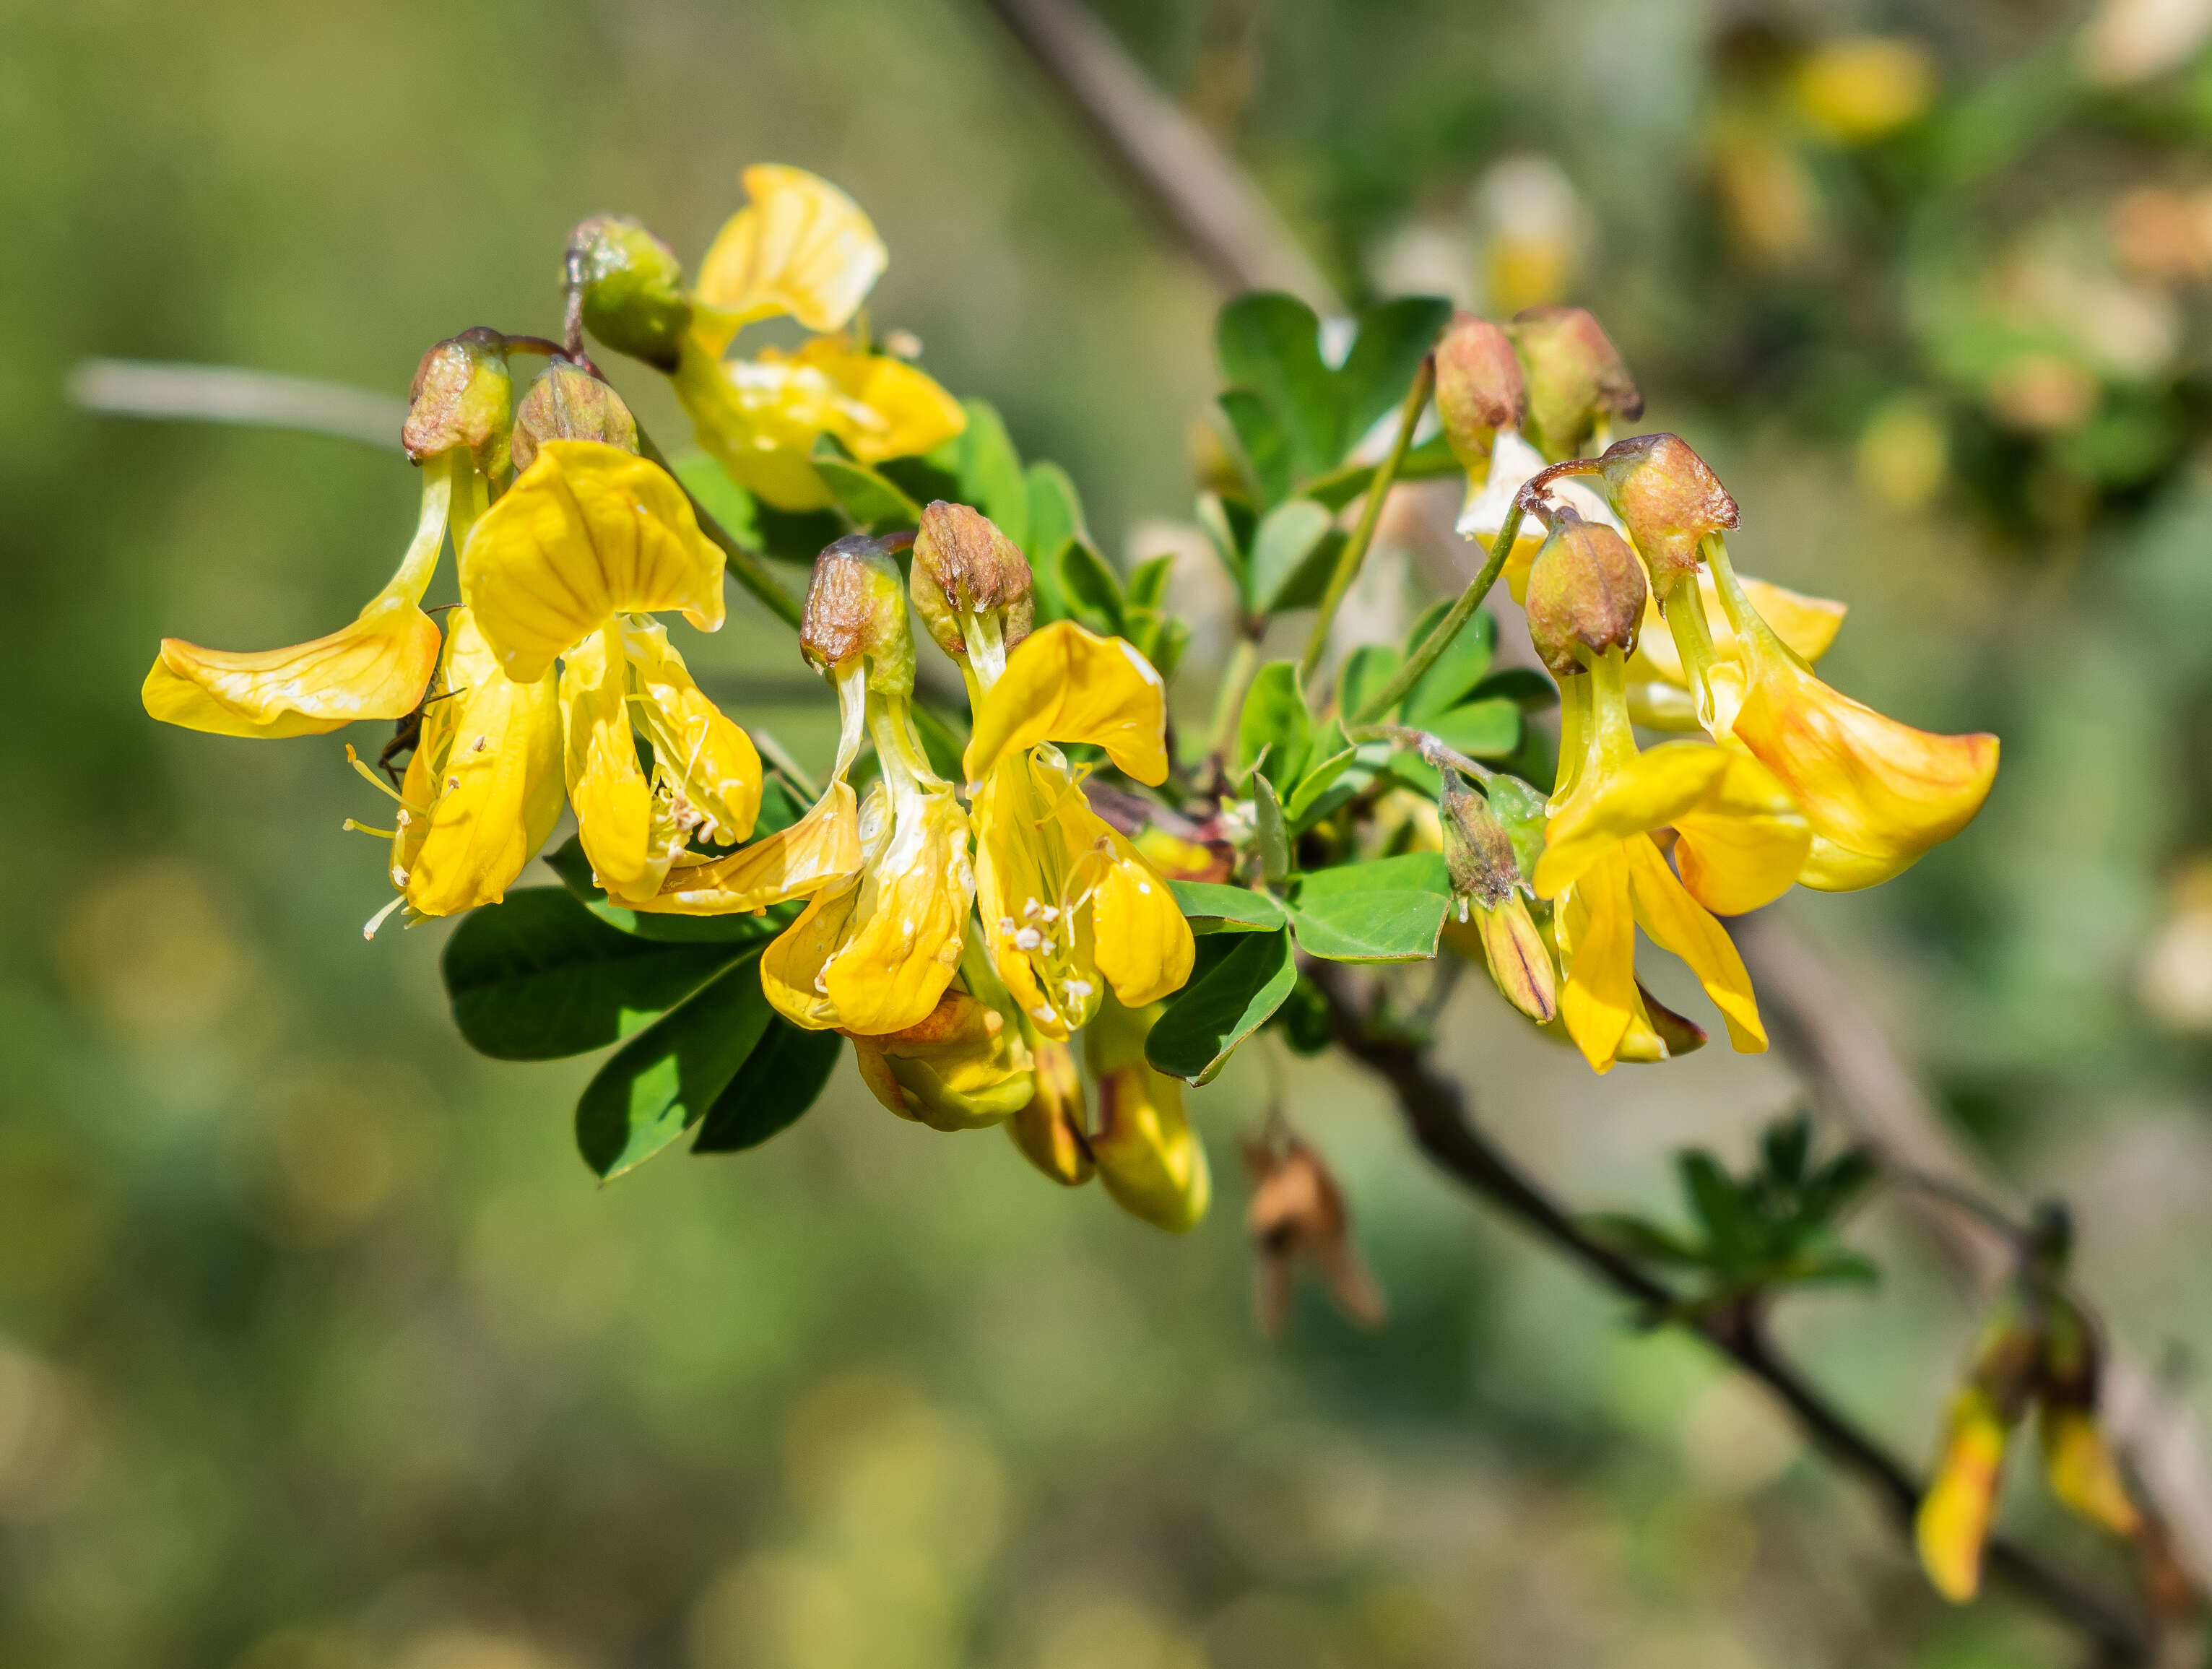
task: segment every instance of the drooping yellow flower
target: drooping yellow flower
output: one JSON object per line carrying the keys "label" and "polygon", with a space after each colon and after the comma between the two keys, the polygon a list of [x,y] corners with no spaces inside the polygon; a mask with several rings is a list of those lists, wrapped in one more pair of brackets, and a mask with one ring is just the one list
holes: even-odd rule
{"label": "drooping yellow flower", "polygon": [[[497,901],[550,835],[562,810],[561,724],[552,671],[533,683],[518,683],[502,674],[470,610],[460,609],[451,616],[436,689],[424,709],[421,732],[400,788],[390,866],[391,879],[401,895],[368,926],[370,934],[391,910],[404,907],[416,917],[441,916]],[[392,792],[369,767],[356,764],[370,782],[389,795]]]}
{"label": "drooping yellow flower", "polygon": [[1094,743],[1136,780],[1156,785],[1166,777],[1164,687],[1156,671],[1126,640],[1101,638],[1067,621],[1029,634],[1030,574],[1019,550],[972,507],[939,503],[928,507],[914,550],[916,608],[968,677],[974,721],[963,766],[971,782],[977,834],[977,889],[983,928],[999,972],[1040,1038],[1062,1041],[1095,1013],[1109,984],[1125,1005],[1141,1008],[1182,987],[1195,956],[1190,929],[1164,880],[1131,842],[1092,810],[1057,743]]}
{"label": "drooping yellow flower", "polygon": [[902,1116],[945,1132],[976,1128],[1006,1120],[1036,1099],[1031,1052],[1006,992],[990,970],[988,957],[972,943],[962,953],[961,985],[945,992],[932,1011],[916,1024],[887,1035],[850,1034],[862,1078],[884,1106]]}
{"label": "drooping yellow flower", "polygon": [[414,537],[393,577],[346,628],[308,642],[270,651],[228,652],[166,638],[141,689],[143,703],[151,717],[186,728],[232,736],[277,738],[326,733],[359,719],[397,719],[418,705],[440,660],[440,631],[419,604],[434,572],[449,519],[461,540],[486,503],[489,485],[504,476],[513,391],[501,337],[480,329],[432,348],[418,368],[403,442],[422,470],[421,508]]}
{"label": "drooping yellow flower", "polygon": [[1923,1566],[1938,1593],[1957,1604],[1972,1598],[1978,1588],[1982,1563],[2008,1441],[2008,1423],[1984,1393],[1971,1385],[1959,1392],[1952,1402],[1943,1451],[1936,1476],[1915,1516],[1916,1542]]}
{"label": "drooping yellow flower", "polygon": [[756,164],[744,169],[742,179],[751,202],[724,224],[702,263],[693,300],[702,316],[696,328],[707,351],[718,355],[744,324],[787,313],[808,331],[826,333],[840,330],[849,322],[888,264],[887,251],[866,214],[843,191],[809,172],[783,165]]}
{"label": "drooping yellow flower", "polygon": [[1028,1041],[1033,1064],[1033,1096],[1006,1121],[1013,1144],[1038,1170],[1065,1187],[1081,1186],[1094,1175],[1097,1166],[1090,1147],[1085,1102],[1073,1051],[1066,1042],[1029,1037]]}
{"label": "drooping yellow flower", "polygon": [[1182,1100],[1182,1083],[1152,1069],[1145,1055],[1145,1041],[1159,1011],[1158,1004],[1134,1011],[1109,998],[1085,1030],[1086,1053],[1098,1090],[1098,1121],[1089,1142],[1101,1180],[1115,1201],[1132,1214],[1171,1232],[1187,1231],[1204,1217],[1211,1199],[1210,1171],[1203,1146],[1190,1126]]}

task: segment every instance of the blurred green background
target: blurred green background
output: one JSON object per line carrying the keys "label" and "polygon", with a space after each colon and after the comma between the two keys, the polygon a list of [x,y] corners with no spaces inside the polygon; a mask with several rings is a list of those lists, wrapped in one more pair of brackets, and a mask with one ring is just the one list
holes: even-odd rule
{"label": "blurred green background", "polygon": [[[1181,1241],[1042,1181],[996,1134],[945,1138],[885,1115],[849,1073],[792,1133],[738,1158],[667,1157],[602,1189],[573,1153],[566,1115],[591,1061],[504,1068],[469,1055],[442,1011],[436,925],[360,938],[387,894],[378,848],[338,826],[376,809],[331,737],[263,747],[155,728],[136,695],[159,635],[258,646],[329,630],[385,577],[411,525],[415,480],[397,457],[315,437],[94,419],[64,403],[69,366],[93,354],[238,363],[401,393],[423,347],[469,325],[553,330],[564,229],[590,211],[635,213],[695,258],[761,159],[815,167],[864,203],[893,251],[874,316],[917,333],[939,379],[1000,405],[1024,452],[1066,463],[1109,549],[1187,549],[1191,426],[1212,390],[1210,288],[1154,228],[982,7],[960,0],[328,6],[2,3],[0,489],[15,713],[0,742],[0,1661],[230,1669],[1237,1669],[2069,1664],[2077,1648],[2001,1595],[1956,1612],[1933,1599],[1870,1504],[1804,1452],[1764,1401],[1485,1220],[1424,1166],[1370,1081],[1332,1061],[1278,1079],[1257,1047],[1193,1102],[1222,1183],[1212,1219]],[[2002,732],[2005,766],[1981,821],[1889,889],[1778,906],[1831,954],[2012,1178],[2076,1202],[2086,1285],[2183,1387],[2209,1309],[2203,1226],[2212,1206],[2212,497],[2206,282],[2212,277],[2212,5],[1787,0],[1114,0],[1101,13],[1159,80],[1237,147],[1347,295],[1422,289],[1498,312],[1555,297],[1597,308],[1645,385],[1651,426],[1689,434],[1744,505],[1746,567],[1852,605],[1830,677],[1915,724]],[[1665,1155],[1695,1141],[1731,1156],[1802,1093],[1784,1063],[1718,1051],[1596,1080],[1468,982],[1445,1032],[1492,1128],[1579,1205],[1673,1211]],[[1885,1265],[1876,1295],[1790,1300],[1780,1328],[1845,1403],[1906,1454],[1925,1455],[1972,1315],[1932,1245],[1884,1204],[1854,1234]],[[1236,1145],[1276,1091],[1345,1180],[1393,1316],[1360,1335],[1308,1293],[1280,1346],[1254,1327]],[[830,725],[788,641],[740,601],[724,634],[684,646],[735,715],[818,759]],[[2121,1590],[2126,1571],[2020,1472],[2005,1517]],[[1365,594],[1386,615],[1464,563],[1404,517],[1405,577]],[[659,389],[617,371],[651,427],[682,433]],[[1181,697],[1202,713],[1210,675],[1202,633]]]}

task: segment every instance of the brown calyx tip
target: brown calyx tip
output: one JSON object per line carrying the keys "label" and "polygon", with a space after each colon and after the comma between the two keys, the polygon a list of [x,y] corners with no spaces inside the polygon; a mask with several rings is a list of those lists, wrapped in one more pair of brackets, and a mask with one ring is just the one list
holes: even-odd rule
{"label": "brown calyx tip", "polygon": [[1740,508],[1711,468],[1692,447],[1673,434],[1658,433],[1629,438],[1612,444],[1597,463],[1609,500],[1649,564],[1662,594],[1671,590],[1674,577],[1694,571],[1700,561],[1699,547],[1703,538],[1741,525]]}
{"label": "brown calyx tip", "polygon": [[919,531],[913,537],[912,589],[915,607],[939,645],[956,658],[969,652],[957,616],[997,613],[1001,616],[1005,647],[1010,650],[1028,635],[1034,618],[1033,576],[1022,550],[986,516],[970,506],[935,500],[923,510]]}
{"label": "brown calyx tip", "polygon": [[635,454],[639,451],[635,421],[618,393],[588,369],[566,359],[556,360],[526,392],[514,416],[514,458],[518,470],[528,469],[545,441],[556,440],[594,440]]}
{"label": "brown calyx tip", "polygon": [[1559,677],[1582,672],[1586,660],[1614,648],[1632,651],[1648,590],[1642,566],[1626,542],[1610,527],[1585,520],[1569,506],[1552,506],[1545,518],[1551,531],[1530,571],[1525,606],[1532,640],[1548,669]]}
{"label": "brown calyx tip", "polygon": [[1504,427],[1519,428],[1525,421],[1528,406],[1527,384],[1510,338],[1503,328],[1469,313],[1459,313],[1435,349],[1435,400],[1438,418],[1456,455],[1486,455],[1495,430]]}
{"label": "brown calyx tip", "polygon": [[888,542],[856,533],[842,537],[823,549],[816,560],[799,632],[803,653],[815,666],[828,669],[844,665],[862,653],[883,654],[895,634],[903,635],[904,609],[900,575]]}
{"label": "brown calyx tip", "polygon": [[474,327],[433,346],[422,355],[410,385],[410,410],[402,429],[402,446],[416,463],[461,446],[468,446],[487,475],[503,466],[507,430],[513,420],[514,403],[504,336],[489,327]]}

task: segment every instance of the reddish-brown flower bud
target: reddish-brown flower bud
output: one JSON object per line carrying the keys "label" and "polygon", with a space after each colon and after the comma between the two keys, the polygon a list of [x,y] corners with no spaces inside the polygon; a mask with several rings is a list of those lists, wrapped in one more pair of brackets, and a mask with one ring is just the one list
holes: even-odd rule
{"label": "reddish-brown flower bud", "polygon": [[1581,308],[1547,306],[1526,309],[1514,319],[1510,331],[1527,372],[1528,436],[1547,458],[1556,461],[1580,455],[1599,419],[1605,416],[1632,420],[1643,412],[1643,398],[1619,354],[1593,316]]}
{"label": "reddish-brown flower bud", "polygon": [[1584,520],[1569,507],[1547,505],[1540,510],[1551,531],[1534,561],[1528,584],[1525,607],[1532,640],[1548,669],[1559,677],[1581,672],[1585,660],[1614,648],[1632,652],[1648,591],[1641,565],[1625,540],[1609,527]]}
{"label": "reddish-brown flower bud", "polygon": [[1435,403],[1438,418],[1455,456],[1470,473],[1486,469],[1497,429],[1504,427],[1518,428],[1526,421],[1528,398],[1522,371],[1510,340],[1503,328],[1468,313],[1459,313],[1435,349]]}
{"label": "reddish-brown flower bud", "polygon": [[1693,575],[1699,566],[1702,539],[1740,525],[1739,507],[1711,469],[1689,445],[1669,433],[1631,436],[1609,446],[1599,460],[1607,497],[1645,560],[1653,586],[1663,603],[1683,577]]}
{"label": "reddish-brown flower bud", "polygon": [[860,655],[870,657],[869,687],[890,694],[909,694],[913,683],[914,649],[908,625],[901,574],[886,541],[850,534],[825,548],[817,558],[799,629],[802,653],[810,663],[826,673],[847,666]]}
{"label": "reddish-brown flower bud", "polygon": [[970,655],[960,616],[994,616],[999,622],[1005,652],[1010,652],[1030,633],[1034,619],[1033,577],[1028,562],[1019,548],[987,517],[970,507],[937,500],[924,510],[913,549],[911,589],[915,607],[941,648],[957,658]]}
{"label": "reddish-brown flower bud", "polygon": [[527,470],[544,443],[550,440],[589,440],[610,445],[635,454],[639,451],[635,419],[615,390],[580,367],[557,360],[531,387],[515,413],[513,442],[514,462],[518,470]]}
{"label": "reddish-brown flower bud", "polygon": [[402,445],[416,463],[459,446],[468,447],[480,472],[489,476],[503,474],[508,465],[509,435],[514,416],[512,379],[501,332],[477,326],[432,347],[421,360],[410,389],[410,411],[402,430]]}

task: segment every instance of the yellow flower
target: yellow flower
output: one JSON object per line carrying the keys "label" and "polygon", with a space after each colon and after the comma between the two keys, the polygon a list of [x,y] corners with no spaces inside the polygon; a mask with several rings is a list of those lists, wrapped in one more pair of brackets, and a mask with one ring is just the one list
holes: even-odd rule
{"label": "yellow flower", "polygon": [[[446,915],[498,901],[550,834],[562,812],[561,726],[552,672],[532,684],[513,682],[501,672],[471,611],[462,608],[452,615],[436,690],[424,709],[422,731],[397,798],[400,806],[392,838],[390,877],[401,895],[368,925],[370,934],[395,907],[421,917]],[[356,761],[356,768],[383,792],[392,792],[370,768]]]}
{"label": "yellow flower", "polygon": [[1063,1186],[1076,1187],[1088,1181],[1096,1171],[1095,1161],[1089,1144],[1085,1102],[1073,1052],[1068,1043],[1031,1037],[1027,1039],[1033,1063],[1034,1090],[1030,1100],[1015,1112],[1006,1126],[1016,1146],[1039,1171]]}
{"label": "yellow flower", "polygon": [[1003,1122],[1036,1099],[1031,1053],[1003,986],[992,975],[988,958],[971,944],[962,956],[961,988],[947,989],[923,1020],[890,1035],[850,1034],[862,1078],[884,1105],[900,1115],[946,1132]]}
{"label": "yellow flower", "polygon": [[1955,1603],[1964,1603],[1978,1592],[1982,1561],[2007,1444],[2008,1423],[1984,1393],[1971,1386],[1959,1392],[1952,1403],[1943,1453],[1936,1478],[1922,1500],[1916,1516],[1916,1540],[1923,1568],[1939,1593]]}
{"label": "yellow flower", "polygon": [[835,331],[848,323],[887,264],[887,252],[866,214],[843,191],[807,171],[781,165],[760,164],[746,167],[742,178],[751,203],[725,223],[702,261],[693,298],[696,309],[712,315],[699,329],[703,346],[717,355],[744,324],[786,313],[812,332]]}
{"label": "yellow flower", "polygon": [[232,736],[276,738],[325,733],[357,719],[396,719],[416,709],[439,662],[440,636],[436,624],[419,606],[434,571],[449,519],[459,544],[486,504],[489,485],[507,473],[507,434],[514,403],[502,337],[478,329],[432,347],[418,367],[402,442],[423,472],[416,531],[394,576],[345,628],[312,641],[271,651],[224,652],[166,638],[141,689],[143,703],[151,717],[186,728]]}
{"label": "yellow flower", "polygon": [[1133,1011],[1109,999],[1085,1032],[1086,1053],[1099,1092],[1099,1126],[1089,1140],[1098,1173],[1110,1195],[1124,1210],[1170,1232],[1185,1232],[1203,1218],[1211,1199],[1210,1173],[1204,1148],[1192,1130],[1182,1106],[1181,1082],[1153,1070],[1145,1057],[1145,1040],[1159,1011],[1158,1004]]}

